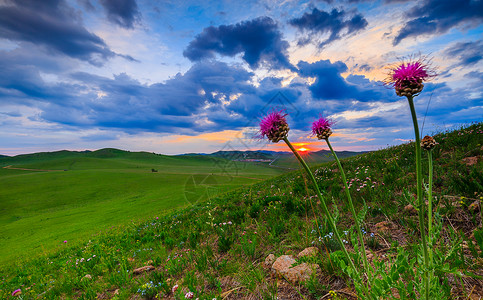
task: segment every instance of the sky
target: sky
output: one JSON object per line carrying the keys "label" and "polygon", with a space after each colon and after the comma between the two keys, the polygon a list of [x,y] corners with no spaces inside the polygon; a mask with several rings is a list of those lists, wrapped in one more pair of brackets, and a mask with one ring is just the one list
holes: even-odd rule
{"label": "sky", "polygon": [[163,0],[0,0],[0,154],[9,155],[58,150],[92,150],[109,147],[132,151],[146,151],[164,154],[209,153],[221,150],[237,150],[258,149],[288,151],[284,143],[274,144],[257,138],[260,118],[274,110],[284,110],[290,127],[289,140],[312,151],[328,148],[311,134],[310,126],[320,115],[335,120],[331,142],[335,150],[367,151],[404,143],[415,138],[407,100],[396,95],[394,90],[383,84],[391,67],[405,59],[425,57],[438,75],[425,84],[423,92],[414,99],[423,135],[432,134],[473,122],[483,122],[483,0],[428,0],[416,1],[394,0],[330,0],[308,1],[285,0],[203,1]]}

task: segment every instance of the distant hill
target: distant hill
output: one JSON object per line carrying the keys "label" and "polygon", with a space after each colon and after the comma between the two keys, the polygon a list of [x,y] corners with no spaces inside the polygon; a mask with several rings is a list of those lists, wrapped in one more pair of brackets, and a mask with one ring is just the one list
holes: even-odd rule
{"label": "distant hill", "polygon": [[[165,155],[142,151],[138,152],[134,152],[112,148],[105,148],[93,151],[88,150],[82,151],[74,151],[64,150],[49,152],[42,152],[12,156],[0,155],[0,167],[11,165],[36,168],[71,169],[76,163],[76,168],[83,164],[96,165],[96,159],[108,160],[112,161],[109,167],[115,167],[118,161],[132,160],[156,163],[162,162],[171,165],[183,164],[191,160],[195,163],[202,161],[217,159],[269,165],[269,166],[290,169],[296,169],[300,168],[295,158],[291,152],[283,152],[264,150],[242,151],[218,151],[210,154],[202,153],[194,153],[179,155]],[[332,156],[327,149],[303,154],[306,160],[310,165],[314,165],[333,160]],[[337,155],[341,158],[345,158],[365,153],[366,152],[337,151]],[[108,165],[102,164],[103,168]]]}
{"label": "distant hill", "polygon": [[[266,163],[273,167],[278,167],[290,169],[297,169],[301,167],[291,152],[283,152],[263,150],[257,150],[255,151],[219,151],[207,155],[211,157],[216,157],[231,160],[251,162],[262,163]],[[306,161],[311,165],[314,165],[334,160],[329,150],[321,150],[314,152],[310,152],[303,154]],[[365,153],[369,151],[358,152],[348,151],[335,151],[340,158],[345,158]]]}

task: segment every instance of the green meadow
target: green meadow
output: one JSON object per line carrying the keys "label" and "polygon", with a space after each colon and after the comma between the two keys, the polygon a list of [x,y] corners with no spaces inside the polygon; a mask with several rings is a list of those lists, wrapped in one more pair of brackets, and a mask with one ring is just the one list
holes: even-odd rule
{"label": "green meadow", "polygon": [[112,226],[131,223],[144,219],[163,215],[176,208],[184,207],[201,200],[205,201],[212,196],[246,184],[251,184],[280,173],[282,171],[262,166],[250,165],[200,156],[166,156],[143,152],[129,152],[113,149],[104,149],[92,152],[76,152],[62,151],[50,153],[40,153],[9,158],[0,158],[0,215],[0,264],[12,262],[17,258],[53,251],[64,243],[74,244]]}
{"label": "green meadow", "polygon": [[[202,156],[169,156],[104,149],[93,152],[69,152],[45,153],[0,159],[0,172],[1,225],[0,298],[7,299],[20,290],[19,299],[270,299],[360,299],[355,282],[347,268],[347,261],[316,196],[315,187],[301,170],[281,173],[282,168],[270,168],[263,164],[245,164]],[[342,159],[351,195],[363,229],[363,239],[376,280],[371,282],[372,299],[421,299],[422,255],[416,197],[417,188],[414,161],[414,143],[408,143]],[[430,299],[459,300],[483,298],[483,122],[433,135],[438,144],[432,151],[434,166],[433,197],[433,226],[430,231],[434,269],[430,282]],[[362,268],[353,218],[346,200],[338,165],[331,161],[311,166],[318,187],[322,192],[351,258]],[[273,259],[286,256],[296,257],[296,265],[306,263],[318,270],[302,281],[273,275]],[[428,178],[428,155],[423,155],[423,178]],[[308,256],[299,255],[310,247],[316,251]]]}

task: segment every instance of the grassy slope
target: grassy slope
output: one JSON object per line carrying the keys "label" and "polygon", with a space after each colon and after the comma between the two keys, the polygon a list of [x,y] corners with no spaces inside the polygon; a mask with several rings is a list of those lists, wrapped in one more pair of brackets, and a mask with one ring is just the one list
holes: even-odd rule
{"label": "grassy slope", "polygon": [[[265,178],[279,173],[279,171],[257,166],[248,166],[238,163],[239,171],[232,169],[228,175],[211,159],[203,157],[173,157],[143,153],[133,153],[111,149],[105,149],[89,153],[80,153],[64,151],[53,153],[44,153],[4,159],[3,164],[29,169],[59,170],[55,171],[43,172],[0,168],[0,183],[7,188],[0,189],[0,264],[10,261],[16,256],[24,256],[48,250],[65,240],[73,241],[88,237],[100,229],[127,222],[163,214],[168,210],[190,204],[185,197],[185,184],[192,173],[202,178],[207,174],[212,174],[217,185],[212,188],[213,193],[226,191],[240,185],[256,182],[258,178]],[[222,165],[227,162],[219,160],[217,164]],[[151,172],[152,167],[159,172]]]}
{"label": "grassy slope", "polygon": [[[138,299],[145,293],[159,293],[162,298],[179,299],[189,290],[202,299],[222,298],[239,299],[281,298],[302,299],[327,298],[329,289],[354,293],[350,284],[346,290],[347,277],[335,267],[337,247],[330,238],[317,238],[329,233],[324,217],[313,202],[314,212],[306,196],[313,196],[313,191],[300,172],[294,172],[226,193],[209,202],[201,202],[157,219],[149,218],[136,225],[126,224],[90,237],[91,241],[78,245],[61,245],[56,253],[23,260],[17,267],[3,270],[0,295],[5,297],[15,289],[21,288],[27,297],[35,298],[39,295],[50,298],[96,298]],[[471,213],[468,208],[473,203],[479,203],[483,197],[483,124],[477,124],[456,131],[437,135],[436,140],[441,144],[434,150],[436,211],[441,217],[442,232],[435,242],[435,260],[443,256],[449,269],[480,275],[483,268],[478,247],[473,245],[475,229],[482,222],[480,213]],[[386,260],[403,248],[409,256],[408,262],[414,263],[419,239],[417,216],[406,213],[402,208],[414,201],[415,180],[412,143],[345,159],[343,163],[348,179],[353,181],[351,192],[359,212],[364,199],[369,206],[364,227],[367,232],[366,243],[376,256]],[[294,253],[313,245],[331,252],[332,262],[323,251],[314,260],[321,268],[322,274],[304,285],[292,286],[272,278],[269,271],[262,268],[261,264],[269,253],[277,255]],[[333,162],[315,168],[319,186],[325,191],[325,195],[339,203],[339,230],[348,230],[353,223],[348,214],[338,172]],[[439,274],[443,288],[437,299],[469,299],[469,294],[483,296],[483,281],[466,275],[460,281],[451,275]],[[141,275],[134,275],[131,270],[148,264],[155,266],[157,270]],[[382,221],[390,221],[394,227],[390,232],[379,231],[375,225]],[[170,289],[175,283],[180,286],[174,296]],[[83,280],[88,273],[94,280]],[[471,246],[462,248],[462,240]],[[345,299],[347,294],[339,293],[340,298]],[[314,214],[320,227],[315,226]],[[476,164],[468,164],[476,157]],[[157,287],[149,287],[150,280]],[[409,267],[410,271],[420,269]]]}

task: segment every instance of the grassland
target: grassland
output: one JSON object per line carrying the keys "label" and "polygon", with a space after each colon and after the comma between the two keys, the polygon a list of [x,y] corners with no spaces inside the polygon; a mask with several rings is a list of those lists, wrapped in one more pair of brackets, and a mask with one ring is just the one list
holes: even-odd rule
{"label": "grassland", "polygon": [[[235,164],[223,160],[200,156],[190,157],[173,157],[140,152],[134,153],[113,149],[103,149],[95,152],[75,152],[63,151],[52,153],[43,153],[6,158],[0,158],[0,183],[3,187],[0,191],[0,265],[23,256],[33,255],[54,249],[66,240],[70,243],[85,239],[102,229],[121,224],[139,221],[146,218],[164,215],[168,211],[178,207],[183,207],[216,194],[245,184],[249,184],[280,173],[279,170],[239,163]],[[198,181],[199,185],[191,184],[190,178]],[[207,177],[209,182],[202,182]]]}
{"label": "grassland", "polygon": [[[299,170],[224,192],[213,198],[163,214],[146,215],[133,222],[127,222],[79,240],[77,244],[66,243],[49,253],[35,255],[1,267],[0,297],[7,299],[14,290],[21,289],[24,299],[44,298],[51,299],[185,299],[188,292],[193,292],[193,299],[356,299],[353,282],[343,270],[344,259],[314,196],[314,189]],[[483,236],[481,203],[483,199],[483,127],[480,123],[437,134],[435,138],[439,145],[434,150],[434,229],[432,233],[435,268],[430,299],[480,299],[483,295]],[[420,237],[417,214],[407,208],[409,204],[416,206],[415,194],[414,145],[410,143],[341,160],[351,185],[350,192],[363,222],[365,243],[372,257],[369,263],[378,267],[382,275],[371,286],[382,288],[382,299],[415,299],[419,298],[421,267]],[[347,235],[347,248],[356,259],[354,223],[346,205],[338,168],[334,162],[312,167],[318,183],[327,198],[339,205],[331,207],[341,234]],[[263,266],[267,255],[295,254],[309,246],[316,246],[321,252],[305,261],[319,265],[321,272],[302,283],[292,284],[281,278],[273,277],[270,270]],[[152,270],[138,273],[133,270],[149,265]],[[428,175],[427,159],[423,160],[424,177]]]}

